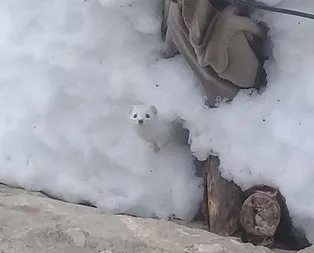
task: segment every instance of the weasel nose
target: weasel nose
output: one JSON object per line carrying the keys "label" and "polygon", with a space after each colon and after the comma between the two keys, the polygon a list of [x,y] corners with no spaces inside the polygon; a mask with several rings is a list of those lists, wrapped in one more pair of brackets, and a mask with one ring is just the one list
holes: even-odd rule
{"label": "weasel nose", "polygon": [[141,120],[138,120],[139,125],[140,124],[143,124],[143,120],[139,119]]}

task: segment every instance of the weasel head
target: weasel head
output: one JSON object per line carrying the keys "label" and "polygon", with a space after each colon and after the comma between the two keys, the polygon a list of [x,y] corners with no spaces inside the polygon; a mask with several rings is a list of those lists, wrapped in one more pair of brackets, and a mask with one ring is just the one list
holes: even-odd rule
{"label": "weasel head", "polygon": [[145,105],[134,105],[130,107],[129,112],[129,118],[130,122],[138,126],[143,126],[153,122],[157,117],[157,108],[153,105],[147,105],[143,104]]}

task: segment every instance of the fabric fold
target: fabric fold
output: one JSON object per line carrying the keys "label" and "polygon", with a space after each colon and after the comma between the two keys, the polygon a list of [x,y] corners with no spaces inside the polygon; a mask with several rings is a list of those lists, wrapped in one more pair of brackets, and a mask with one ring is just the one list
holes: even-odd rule
{"label": "fabric fold", "polygon": [[264,27],[256,23],[246,16],[239,15],[238,9],[230,5],[222,11],[216,9],[209,0],[180,0],[174,1],[166,0],[165,6],[167,15],[164,19],[166,35],[165,38],[165,56],[170,57],[180,52],[185,57],[188,63],[200,80],[210,99],[213,100],[216,96],[232,99],[241,88],[249,88],[259,86],[265,81],[260,74],[262,65],[251,46],[253,44],[256,37],[264,41],[266,37],[266,31]]}

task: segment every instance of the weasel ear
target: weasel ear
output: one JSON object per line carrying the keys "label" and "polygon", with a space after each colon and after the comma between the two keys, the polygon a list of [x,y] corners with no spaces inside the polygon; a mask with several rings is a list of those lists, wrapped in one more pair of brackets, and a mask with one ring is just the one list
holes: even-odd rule
{"label": "weasel ear", "polygon": [[154,105],[152,105],[150,106],[152,111],[156,114],[157,114],[158,110],[157,109]]}
{"label": "weasel ear", "polygon": [[129,109],[128,115],[129,114],[130,115],[132,113],[134,106],[130,106]]}

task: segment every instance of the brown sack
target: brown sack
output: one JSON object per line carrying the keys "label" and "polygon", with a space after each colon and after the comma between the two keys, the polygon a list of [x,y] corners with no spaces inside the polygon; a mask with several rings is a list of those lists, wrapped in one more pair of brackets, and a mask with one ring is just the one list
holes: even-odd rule
{"label": "brown sack", "polygon": [[228,7],[220,12],[207,0],[179,0],[176,2],[166,0],[165,5],[163,30],[166,34],[165,39],[165,57],[171,57],[178,53],[183,55],[194,72],[200,80],[208,96],[210,104],[213,104],[217,97],[231,99],[236,95],[240,88],[248,88],[260,86],[260,72],[261,64],[255,54],[251,46],[256,36],[262,39],[266,38],[266,33],[262,26],[255,23],[247,17],[239,16],[234,7]]}

